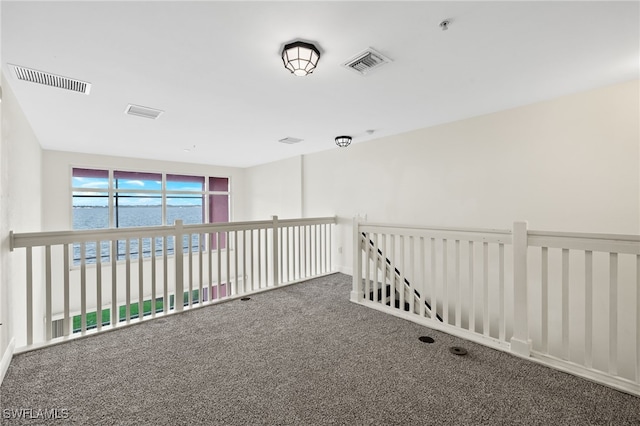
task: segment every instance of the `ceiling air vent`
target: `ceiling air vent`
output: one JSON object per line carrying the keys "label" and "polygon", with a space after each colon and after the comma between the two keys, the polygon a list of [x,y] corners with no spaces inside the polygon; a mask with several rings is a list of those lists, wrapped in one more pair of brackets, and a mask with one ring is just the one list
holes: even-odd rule
{"label": "ceiling air vent", "polygon": [[153,119],[157,119],[164,111],[147,107],[137,105],[129,104],[124,112],[127,114],[141,117]]}
{"label": "ceiling air vent", "polygon": [[342,64],[346,68],[358,73],[358,74],[365,75],[387,63],[392,61],[373,48],[369,48],[353,57],[353,58]]}
{"label": "ceiling air vent", "polygon": [[296,138],[292,137],[285,137],[287,138],[280,139],[279,142],[287,144],[295,144],[303,141],[303,139]]}
{"label": "ceiling air vent", "polygon": [[53,87],[69,90],[80,93],[89,94],[91,86],[91,83],[86,82],[71,78],[57,75],[50,73],[36,70],[16,65],[10,65],[13,67],[16,77],[20,80],[37,83]]}

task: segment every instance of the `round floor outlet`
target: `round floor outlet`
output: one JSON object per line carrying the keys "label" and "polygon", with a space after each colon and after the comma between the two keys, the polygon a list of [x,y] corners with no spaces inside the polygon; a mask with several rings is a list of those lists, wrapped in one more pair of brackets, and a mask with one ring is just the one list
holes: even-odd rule
{"label": "round floor outlet", "polygon": [[468,353],[467,350],[461,347],[451,347],[450,350],[450,352],[456,355],[461,355],[459,356],[465,355]]}

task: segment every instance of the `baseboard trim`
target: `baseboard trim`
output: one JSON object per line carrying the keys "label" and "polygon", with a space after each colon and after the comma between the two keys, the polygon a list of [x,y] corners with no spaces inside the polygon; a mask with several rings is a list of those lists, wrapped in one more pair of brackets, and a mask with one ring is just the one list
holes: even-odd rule
{"label": "baseboard trim", "polygon": [[15,347],[15,338],[12,338],[9,343],[4,353],[0,362],[0,386],[2,383],[9,366],[13,356]]}

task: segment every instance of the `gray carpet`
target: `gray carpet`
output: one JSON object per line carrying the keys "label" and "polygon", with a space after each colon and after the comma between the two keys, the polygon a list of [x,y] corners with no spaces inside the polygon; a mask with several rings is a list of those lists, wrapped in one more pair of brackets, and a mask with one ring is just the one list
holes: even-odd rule
{"label": "gray carpet", "polygon": [[[538,424],[543,425],[640,424],[640,399],[476,344],[474,344],[349,302],[350,276],[337,274],[253,296],[249,302],[239,300],[16,356],[0,389],[3,424],[104,424],[135,425],[222,424],[226,425],[401,424],[423,425],[436,424]],[[18,408],[67,410],[68,418],[52,421],[6,419],[9,410]],[[463,346],[470,352],[465,357],[449,353],[450,346]],[[423,334],[435,338],[431,345],[417,340]]]}

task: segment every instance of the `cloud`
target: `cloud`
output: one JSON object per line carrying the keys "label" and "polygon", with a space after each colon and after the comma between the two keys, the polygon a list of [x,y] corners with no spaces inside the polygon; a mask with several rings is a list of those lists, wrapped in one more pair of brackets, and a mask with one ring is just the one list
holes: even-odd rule
{"label": "cloud", "polygon": [[143,186],[145,185],[143,181],[137,180],[129,180],[124,183],[131,185]]}
{"label": "cloud", "polygon": [[104,181],[100,181],[96,182],[88,182],[81,185],[80,184],[80,188],[108,188],[108,182]]}

